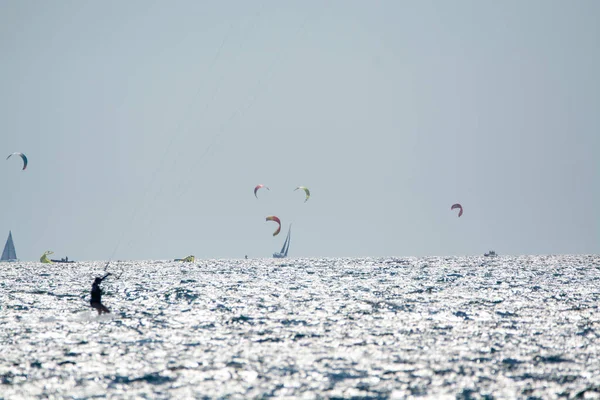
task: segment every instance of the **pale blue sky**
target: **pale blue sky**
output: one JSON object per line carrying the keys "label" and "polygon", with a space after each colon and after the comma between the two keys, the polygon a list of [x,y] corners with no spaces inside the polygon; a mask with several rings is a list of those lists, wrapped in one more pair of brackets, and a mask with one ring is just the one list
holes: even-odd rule
{"label": "pale blue sky", "polygon": [[[501,254],[600,253],[599,172],[600,124],[600,1],[290,1],[47,1],[0,1],[0,147],[6,156],[18,150],[29,156],[29,169],[21,172],[19,159],[4,161],[0,169],[4,190],[0,200],[0,241],[12,230],[18,257],[35,261],[46,249],[73,259],[168,259],[193,254],[201,258],[268,257],[280,248],[289,222],[293,222],[292,257],[466,255],[481,254],[492,247]],[[280,236],[273,238],[274,224],[263,220],[274,213],[285,223]],[[314,195],[306,204],[295,186],[307,185]],[[260,182],[272,188],[255,199],[252,188]],[[457,201],[466,209],[460,219],[449,208]]]}

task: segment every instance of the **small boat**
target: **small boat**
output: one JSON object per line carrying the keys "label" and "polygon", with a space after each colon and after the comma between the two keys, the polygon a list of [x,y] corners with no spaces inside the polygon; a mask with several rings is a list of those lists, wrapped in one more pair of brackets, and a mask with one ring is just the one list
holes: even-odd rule
{"label": "small boat", "polygon": [[176,259],[173,261],[189,262],[193,262],[195,261],[195,257],[194,255],[190,255],[186,257],[181,259]]}
{"label": "small boat", "polygon": [[9,231],[9,235],[6,242],[2,255],[0,259],[1,262],[14,262],[18,261],[12,237],[12,235],[11,231]]}
{"label": "small boat", "polygon": [[73,260],[69,260],[68,257],[64,257],[66,258],[61,258],[60,260],[56,259],[52,259],[49,261],[52,261],[54,263],[75,263],[75,261]]}
{"label": "small boat", "polygon": [[281,250],[279,253],[274,253],[273,256],[275,258],[283,258],[287,257],[288,252],[290,243],[291,227],[291,223],[290,226],[288,230],[288,233]]}
{"label": "small boat", "polygon": [[497,256],[496,252],[493,250],[492,250],[488,251],[488,252],[484,254],[484,256],[489,257],[493,257]]}

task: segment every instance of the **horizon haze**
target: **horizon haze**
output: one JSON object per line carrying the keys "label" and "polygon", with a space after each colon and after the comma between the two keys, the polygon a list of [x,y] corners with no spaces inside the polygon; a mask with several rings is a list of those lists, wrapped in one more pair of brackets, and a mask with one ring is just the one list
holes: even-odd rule
{"label": "horizon haze", "polygon": [[[0,3],[0,148],[5,156],[22,151],[30,161],[24,172],[19,156],[1,162],[4,192],[0,199],[0,244],[11,230],[19,260],[38,260],[45,250],[55,251],[53,257],[80,260],[175,259],[192,254],[201,259],[269,257],[282,246],[289,224],[293,223],[289,257],[375,257],[480,255],[493,248],[500,254],[600,254],[599,172],[600,128],[600,2],[520,1],[491,2],[305,1],[216,2],[62,1],[53,2],[7,1]],[[264,219],[275,214],[282,220],[281,234],[273,238],[275,224]],[[296,186],[308,186],[312,195],[307,202]],[[450,206],[461,202],[465,213],[459,218]],[[269,186],[255,197],[252,189],[258,184]]]}

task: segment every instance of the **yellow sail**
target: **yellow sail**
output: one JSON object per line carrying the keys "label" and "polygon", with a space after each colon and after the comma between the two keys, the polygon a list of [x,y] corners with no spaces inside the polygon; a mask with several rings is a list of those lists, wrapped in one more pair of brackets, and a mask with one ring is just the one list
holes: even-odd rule
{"label": "yellow sail", "polygon": [[53,254],[53,252],[51,251],[46,251],[40,258],[40,262],[45,263],[52,263],[52,262],[49,258],[48,260],[48,255]]}

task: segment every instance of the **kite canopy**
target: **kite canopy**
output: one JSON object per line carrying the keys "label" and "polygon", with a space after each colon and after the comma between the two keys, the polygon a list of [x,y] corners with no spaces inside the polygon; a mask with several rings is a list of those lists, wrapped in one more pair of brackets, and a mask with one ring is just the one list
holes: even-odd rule
{"label": "kite canopy", "polygon": [[458,209],[459,209],[458,217],[462,216],[463,212],[463,208],[461,204],[457,203],[451,206],[451,210]]}
{"label": "kite canopy", "polygon": [[7,160],[13,155],[19,155],[22,159],[24,164],[22,170],[25,170],[27,166],[28,162],[27,158],[23,153],[17,152],[13,152],[15,153],[11,153],[7,158]]}
{"label": "kite canopy", "polygon": [[270,190],[270,189],[263,184],[261,184],[257,185],[254,189],[254,193],[256,198],[257,198],[257,191],[262,188],[264,187],[265,189]]}
{"label": "kite canopy", "polygon": [[277,230],[273,233],[273,237],[274,236],[278,235],[281,229],[281,223],[280,219],[276,216],[267,216],[266,219],[266,221],[272,221],[277,222],[279,226],[278,226]]}
{"label": "kite canopy", "polygon": [[310,192],[308,188],[303,186],[299,186],[293,191],[300,189],[304,190],[306,196],[305,201],[306,202],[310,197]]}

